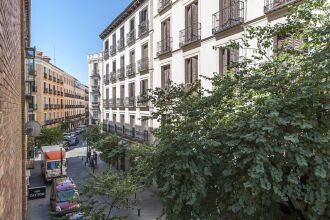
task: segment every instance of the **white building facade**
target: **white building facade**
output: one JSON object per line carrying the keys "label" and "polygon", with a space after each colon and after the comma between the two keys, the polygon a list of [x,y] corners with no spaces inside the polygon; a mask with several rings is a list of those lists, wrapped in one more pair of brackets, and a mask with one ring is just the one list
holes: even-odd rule
{"label": "white building facade", "polygon": [[139,95],[145,93],[148,88],[153,89],[157,87],[166,88],[169,82],[189,84],[197,80],[201,80],[202,87],[212,89],[211,82],[201,76],[211,77],[216,73],[225,74],[231,61],[237,61],[242,57],[250,57],[253,53],[256,42],[251,42],[251,48],[233,50],[225,47],[232,41],[241,42],[247,26],[263,26],[280,22],[284,22],[288,11],[287,5],[300,2],[296,0],[134,0],[100,35],[103,42],[104,58],[102,81],[104,82],[102,90],[103,107],[102,118],[104,126],[104,130],[116,133],[126,137],[146,142],[150,140],[150,131],[158,125],[156,121],[144,121],[142,117],[149,116],[153,108],[147,103],[138,103]]}
{"label": "white building facade", "polygon": [[97,54],[92,54],[87,56],[88,62],[89,84],[89,124],[98,124],[101,122],[101,118],[102,112],[101,113],[102,106],[101,99],[102,101],[101,94],[102,89],[101,86],[101,76],[103,72],[103,54],[101,53],[95,53]]}

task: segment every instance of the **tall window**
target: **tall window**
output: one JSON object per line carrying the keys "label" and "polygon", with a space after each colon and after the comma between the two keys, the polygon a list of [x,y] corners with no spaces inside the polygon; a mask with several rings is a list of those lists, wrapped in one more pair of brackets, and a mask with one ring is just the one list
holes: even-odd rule
{"label": "tall window", "polygon": [[170,84],[171,79],[170,70],[170,65],[167,65],[162,67],[161,78],[161,88],[164,89],[168,88],[168,87]]}
{"label": "tall window", "polygon": [[94,63],[93,66],[93,70],[94,74],[97,74],[98,70],[98,63]]}
{"label": "tall window", "polygon": [[130,115],[130,126],[133,127],[135,126],[135,115]]}
{"label": "tall window", "polygon": [[130,64],[135,64],[135,50],[131,50],[133,51],[130,51]]}
{"label": "tall window", "polygon": [[112,46],[115,47],[116,47],[116,36],[115,32],[112,36]]}
{"label": "tall window", "polygon": [[120,28],[120,40],[124,42],[124,38],[125,30],[124,26]]}
{"label": "tall window", "polygon": [[125,123],[125,115],[124,114],[120,114],[120,123],[123,124]]}
{"label": "tall window", "polygon": [[195,2],[193,3],[187,7],[186,8],[186,31],[185,35],[186,41],[190,41],[197,40],[198,38],[199,33],[198,32],[198,2]]}
{"label": "tall window", "polygon": [[120,98],[123,99],[125,95],[125,85],[120,85]]}
{"label": "tall window", "polygon": [[130,21],[130,31],[133,31],[135,28],[135,18],[132,18]]}
{"label": "tall window", "polygon": [[134,83],[129,83],[128,86],[129,86],[128,89],[129,90],[128,93],[129,97],[135,97],[135,83],[133,82]]}
{"label": "tall window", "polygon": [[148,19],[148,9],[146,8],[144,9],[140,12],[140,24],[146,24],[146,23]]}
{"label": "tall window", "polygon": [[116,122],[116,114],[113,114],[112,121],[115,122]]}
{"label": "tall window", "polygon": [[142,59],[147,58],[148,58],[148,44],[144,44],[142,47],[142,53],[141,56],[142,54]]}
{"label": "tall window", "polygon": [[190,84],[197,80],[198,78],[198,58],[197,56],[185,60],[185,82],[186,84]]}
{"label": "tall window", "polygon": [[125,56],[121,56],[120,59],[120,67],[122,70],[125,66]]}
{"label": "tall window", "polygon": [[147,94],[148,88],[148,79],[143,79],[145,80],[141,80],[140,83],[140,94],[142,95]]}
{"label": "tall window", "polygon": [[[107,39],[104,44],[104,50],[107,51],[108,51],[109,47],[109,42]],[[94,63],[94,65],[95,65],[95,64]]]}
{"label": "tall window", "polygon": [[236,0],[220,0],[219,3],[219,12],[220,10],[219,23],[220,27],[227,27],[231,26],[231,23],[240,18],[240,2]]}
{"label": "tall window", "polygon": [[168,51],[170,48],[171,47],[170,42],[170,36],[171,38],[170,29],[170,18],[168,18],[168,19],[163,22],[162,21],[161,27],[162,25],[161,29],[162,41],[161,43],[162,51]]}
{"label": "tall window", "polygon": [[109,64],[107,62],[106,67],[106,75],[110,74],[109,73]]}
{"label": "tall window", "polygon": [[220,49],[219,60],[219,68],[220,74],[224,75],[227,74],[230,69],[231,64],[234,62],[238,62],[239,60],[239,49],[226,48],[222,48]]}
{"label": "tall window", "polygon": [[109,98],[109,88],[107,88],[106,91],[106,100],[110,99]]}
{"label": "tall window", "polygon": [[115,59],[112,63],[112,72],[115,73],[116,71],[116,61]]}
{"label": "tall window", "polygon": [[115,103],[116,97],[116,87],[112,87],[112,97]]}

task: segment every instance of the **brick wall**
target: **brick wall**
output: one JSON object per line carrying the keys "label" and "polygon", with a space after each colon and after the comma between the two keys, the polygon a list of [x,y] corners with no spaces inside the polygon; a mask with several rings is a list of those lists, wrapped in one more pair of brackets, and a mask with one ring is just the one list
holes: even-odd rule
{"label": "brick wall", "polygon": [[24,186],[24,162],[23,158],[25,153],[24,149],[25,145],[23,139],[22,133],[24,116],[24,98],[22,95],[23,84],[22,77],[23,72],[22,51],[22,38],[21,34],[23,29],[21,25],[22,21],[22,0],[1,0],[0,3],[0,158],[0,220],[19,220],[24,218],[25,202],[23,186]]}

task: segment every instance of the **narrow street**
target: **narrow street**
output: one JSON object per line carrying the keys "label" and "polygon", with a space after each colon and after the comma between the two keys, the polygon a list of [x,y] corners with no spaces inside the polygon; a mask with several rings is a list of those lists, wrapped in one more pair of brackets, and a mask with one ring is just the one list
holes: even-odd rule
{"label": "narrow street", "polygon": [[[156,189],[151,189],[137,194],[137,198],[139,201],[138,208],[142,209],[139,218],[137,209],[127,209],[115,210],[113,213],[117,215],[124,216],[128,216],[128,220],[153,220],[158,219],[161,213],[161,205],[159,200],[155,198],[153,192]],[[82,187],[82,182],[88,178],[90,170],[90,168],[85,166],[86,152],[86,147],[84,142],[80,141],[78,145],[70,148],[67,152],[68,164],[68,176],[72,178],[78,186],[80,190]],[[51,183],[46,184],[47,188],[46,198],[42,199],[30,200],[28,202],[28,213],[27,211],[28,220],[51,220],[49,200]],[[40,160],[35,160],[35,168],[31,170],[30,187],[34,187],[41,186],[45,185],[45,184],[41,175]],[[108,168],[105,162],[99,161],[98,168],[95,172],[101,172]],[[102,198],[100,198],[98,202],[102,203]]]}

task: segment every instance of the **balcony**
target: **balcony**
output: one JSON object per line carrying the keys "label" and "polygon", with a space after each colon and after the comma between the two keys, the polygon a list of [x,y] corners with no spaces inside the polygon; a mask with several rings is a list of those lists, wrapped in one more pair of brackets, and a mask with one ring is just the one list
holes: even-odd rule
{"label": "balcony", "polygon": [[148,107],[149,105],[149,101],[147,101],[143,95],[139,95],[141,96],[137,96],[137,107]]}
{"label": "balcony", "polygon": [[264,13],[268,13],[275,10],[282,8],[294,2],[299,1],[297,0],[265,0],[264,7]]}
{"label": "balcony", "polygon": [[139,32],[139,36],[140,38],[146,35],[149,31],[149,24],[148,20],[144,20],[146,21],[142,21],[139,25],[138,28]]}
{"label": "balcony", "polygon": [[135,63],[133,63],[126,66],[126,75],[127,77],[131,77],[135,75],[136,71],[136,67]]}
{"label": "balcony", "polygon": [[140,126],[136,126],[135,131],[135,139],[140,142],[144,143],[148,143],[150,140],[150,134],[149,130],[145,128]]}
{"label": "balcony", "polygon": [[48,80],[49,79],[51,82],[52,80],[52,75],[49,74]]}
{"label": "balcony", "polygon": [[100,78],[99,70],[98,69],[94,69],[93,68],[92,73],[90,77],[95,77]]}
{"label": "balcony", "polygon": [[44,93],[48,93],[48,88],[45,88],[44,86]]}
{"label": "balcony", "polygon": [[188,26],[188,27],[184,29],[179,32],[180,37],[179,42],[179,46],[182,47],[194,42],[199,41],[201,38],[201,23],[196,23],[191,26]]}
{"label": "balcony", "polygon": [[99,92],[99,86],[97,85],[95,86],[94,84],[92,87],[91,85],[92,91],[93,92]]}
{"label": "balcony", "polygon": [[124,107],[124,98],[117,98],[116,101],[116,106],[119,107]]}
{"label": "balcony", "polygon": [[92,109],[99,109],[100,108],[100,104],[97,100],[96,102],[92,102],[91,105],[92,105]]}
{"label": "balcony", "polygon": [[117,51],[116,50],[116,45],[112,45],[111,47],[110,45],[110,52],[111,56],[115,55]]}
{"label": "balcony", "polygon": [[129,125],[125,125],[124,128],[124,136],[128,138],[129,139],[134,139],[135,137],[135,128]]}
{"label": "balcony", "polygon": [[124,38],[120,38],[117,42],[118,47],[118,51],[120,51],[124,49],[125,47],[125,43]]}
{"label": "balcony", "polygon": [[110,74],[105,74],[103,77],[103,81],[105,85],[109,85],[109,80],[110,82],[109,75]]}
{"label": "balcony", "polygon": [[158,13],[160,13],[170,6],[171,6],[172,2],[172,0],[159,0],[158,7]]}
{"label": "balcony", "polygon": [[147,57],[144,58],[138,61],[138,68],[139,72],[141,72],[149,70],[149,58]]}
{"label": "balcony", "polygon": [[52,94],[53,92],[53,91],[50,87],[49,89],[49,94]]}
{"label": "balcony", "polygon": [[109,109],[107,108],[111,108],[110,107],[109,99],[104,99],[103,102],[103,107]]}
{"label": "balcony", "polygon": [[38,109],[37,106],[37,104],[35,103],[29,103],[28,106],[28,110],[29,112],[33,112],[33,111]]}
{"label": "balcony", "polygon": [[116,72],[112,72],[111,74],[110,72],[110,81],[113,82],[111,83],[116,82]]}
{"label": "balcony", "polygon": [[109,50],[107,49],[103,51],[103,56],[104,60],[108,60],[109,58]]}
{"label": "balcony", "polygon": [[53,77],[53,82],[57,82],[57,78],[55,77]]}
{"label": "balcony", "polygon": [[172,37],[169,37],[157,43],[157,56],[159,56],[163,55],[172,51],[172,45],[173,41]]}
{"label": "balcony", "polygon": [[131,30],[129,33],[128,32],[126,36],[127,40],[125,41],[127,41],[127,45],[130,45],[134,43],[136,38],[135,29]]}
{"label": "balcony", "polygon": [[48,74],[45,72],[44,73],[44,78],[47,79]]}
{"label": "balcony", "polygon": [[60,83],[60,79],[58,77],[57,79],[57,83]]}
{"label": "balcony", "polygon": [[57,92],[54,88],[53,93],[54,96],[55,94],[56,96]]}
{"label": "balcony", "polygon": [[243,23],[244,21],[244,2],[242,1],[232,1],[231,5],[228,7],[212,15],[213,24],[212,33],[215,34],[233,27]]}
{"label": "balcony", "polygon": [[110,99],[109,102],[109,106],[113,108],[116,107],[116,98],[112,98],[114,99]]}
{"label": "balcony", "polygon": [[117,70],[117,77],[119,80],[123,80],[125,77],[125,67],[121,67],[121,68]]}
{"label": "balcony", "polygon": [[126,97],[125,100],[125,107],[130,107],[128,108],[132,107],[135,107],[136,106],[135,103],[135,97],[133,96],[129,97]]}

